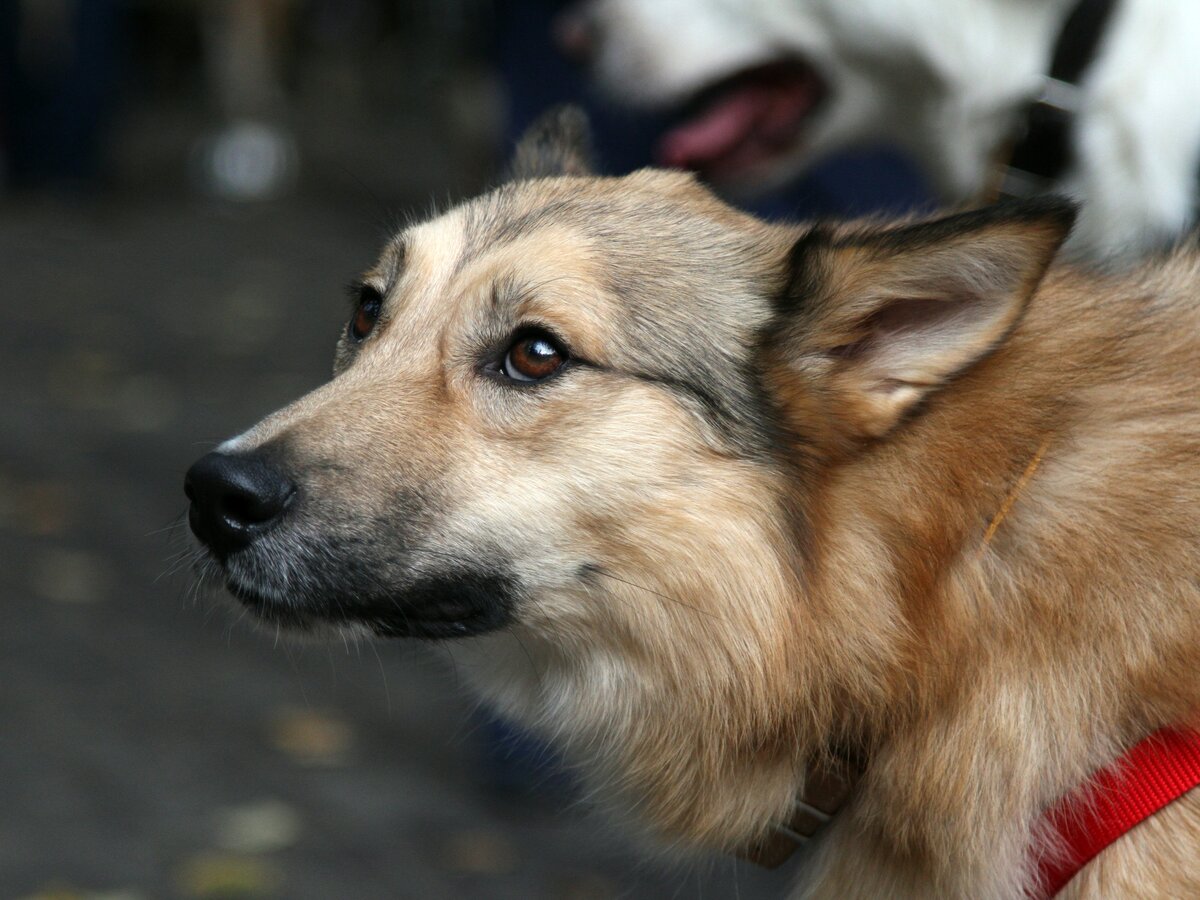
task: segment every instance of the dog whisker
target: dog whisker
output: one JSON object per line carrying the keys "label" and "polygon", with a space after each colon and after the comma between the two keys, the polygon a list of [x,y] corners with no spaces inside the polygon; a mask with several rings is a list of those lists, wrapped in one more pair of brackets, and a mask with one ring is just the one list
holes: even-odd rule
{"label": "dog whisker", "polygon": [[608,578],[622,584],[645,592],[655,597],[669,602],[691,611],[721,621],[721,616],[716,613],[696,607],[684,601],[640,584],[624,579],[596,566],[591,566],[588,570],[589,574]]}
{"label": "dog whisker", "polygon": [[176,517],[168,524],[160,528],[152,530],[144,534],[144,537],[153,537],[161,534],[178,531],[184,528],[187,524],[187,520],[186,515]]}
{"label": "dog whisker", "polygon": [[530,669],[533,674],[539,690],[543,689],[543,673],[539,668],[535,662],[525,643],[521,638],[517,630],[510,626],[505,629],[514,639],[529,663]]}
{"label": "dog whisker", "polygon": [[367,642],[367,643],[375,657],[378,667],[385,694],[385,701],[387,713],[389,718],[392,716],[393,710],[387,672],[375,642]]}

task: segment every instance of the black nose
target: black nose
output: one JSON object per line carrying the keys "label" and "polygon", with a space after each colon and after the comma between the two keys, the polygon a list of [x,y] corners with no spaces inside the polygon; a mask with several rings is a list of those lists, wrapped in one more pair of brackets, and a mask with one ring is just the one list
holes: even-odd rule
{"label": "black nose", "polygon": [[189,523],[193,533],[221,559],[246,546],[258,535],[275,523],[288,505],[295,492],[295,484],[264,458],[254,455],[236,455],[213,452],[204,456],[191,466],[185,477],[185,492],[190,501]]}

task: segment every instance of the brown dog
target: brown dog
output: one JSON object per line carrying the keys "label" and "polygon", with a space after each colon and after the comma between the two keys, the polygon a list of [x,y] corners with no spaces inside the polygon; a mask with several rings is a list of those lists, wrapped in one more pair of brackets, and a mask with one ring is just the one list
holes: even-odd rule
{"label": "brown dog", "polygon": [[[669,842],[731,852],[760,848],[822,772],[863,769],[847,801],[821,835],[803,889],[822,897],[1020,897],[1054,841],[1040,825],[1042,811],[1159,726],[1197,724],[1200,690],[1200,260],[1191,249],[1129,275],[1095,275],[1050,264],[1074,217],[1069,204],[1045,200],[895,226],[771,226],[726,207],[685,174],[645,170],[620,179],[587,176],[582,120],[568,112],[551,118],[522,143],[510,184],[397,235],[362,282],[331,381],[198,462],[188,475],[192,527],[221,564],[230,591],[271,622],[428,638],[459,638],[477,688],[509,715],[546,729],[578,756],[612,799]],[[1195,790],[1111,846],[1069,886],[1080,897],[1200,896],[1200,798]]]}

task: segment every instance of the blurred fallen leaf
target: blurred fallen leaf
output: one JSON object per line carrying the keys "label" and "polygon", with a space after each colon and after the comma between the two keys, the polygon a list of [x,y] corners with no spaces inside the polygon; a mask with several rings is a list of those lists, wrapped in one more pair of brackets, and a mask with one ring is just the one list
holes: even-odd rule
{"label": "blurred fallen leaf", "polygon": [[116,379],[123,366],[122,361],[112,354],[94,350],[83,350],[62,355],[51,362],[47,369],[47,387],[52,400],[59,405],[75,410],[108,411],[112,408]]}
{"label": "blurred fallen leaf", "polygon": [[237,283],[233,285],[222,301],[213,322],[216,327],[216,337],[223,352],[240,353],[254,352],[274,340],[284,319],[286,306],[278,288],[281,278],[262,271],[241,274]]}
{"label": "blurred fallen leaf", "polygon": [[218,812],[216,819],[216,840],[218,845],[224,849],[250,854],[265,853],[285,848],[295,843],[301,834],[302,828],[301,818],[294,808],[278,800],[267,800],[225,809]]}
{"label": "blurred fallen leaf", "polygon": [[299,764],[313,766],[337,766],[346,762],[353,743],[353,735],[349,725],[332,715],[311,710],[285,709],[277,713],[271,724],[271,736],[273,744]]}
{"label": "blurred fallen leaf", "polygon": [[53,548],[38,554],[32,562],[30,573],[31,587],[39,596],[56,602],[74,604],[89,604],[99,602],[105,599],[111,579],[109,564],[101,557],[86,551]]}
{"label": "blurred fallen leaf", "polygon": [[446,845],[446,864],[456,872],[485,875],[497,875],[510,873],[516,869],[518,862],[517,848],[508,839],[496,832],[479,829],[459,832],[451,836]]}
{"label": "blurred fallen leaf", "polygon": [[48,391],[54,402],[71,410],[106,414],[130,431],[151,432],[161,430],[176,421],[182,405],[179,389],[170,381],[158,375],[128,371],[124,361],[114,355],[96,351],[83,351],[62,355],[50,365],[48,375]]}
{"label": "blurred fallen leaf", "polygon": [[18,498],[20,489],[16,479],[7,472],[0,471],[0,528],[7,529],[18,529]]}
{"label": "blurred fallen leaf", "polygon": [[583,874],[565,879],[555,895],[563,900],[612,900],[619,896],[618,885],[598,874]]}
{"label": "blurred fallen leaf", "polygon": [[228,854],[203,854],[188,860],[181,867],[178,879],[180,890],[185,896],[200,898],[220,898],[224,900],[255,900],[276,895],[282,883],[282,877],[278,868],[264,861],[253,857]]}
{"label": "blurred fallen leaf", "polygon": [[147,374],[139,374],[123,379],[115,391],[114,400],[118,420],[130,431],[150,433],[163,430],[175,421],[182,404],[178,388],[165,378]]}
{"label": "blurred fallen leaf", "polygon": [[68,886],[58,885],[50,885],[33,894],[21,896],[18,900],[147,900],[147,895],[135,889],[122,889],[102,891],[82,891]]}
{"label": "blurred fallen leaf", "polygon": [[65,532],[71,520],[72,498],[68,485],[62,481],[38,480],[12,488],[11,526],[16,530],[31,535],[43,537],[60,535]]}
{"label": "blurred fallen leaf", "polygon": [[58,885],[50,885],[33,894],[22,896],[17,900],[83,900],[84,894],[77,890],[66,886]]}

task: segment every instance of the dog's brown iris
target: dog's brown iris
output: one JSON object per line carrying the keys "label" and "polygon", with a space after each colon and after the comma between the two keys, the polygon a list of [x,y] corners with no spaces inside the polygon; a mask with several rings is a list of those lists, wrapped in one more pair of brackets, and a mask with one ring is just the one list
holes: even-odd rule
{"label": "dog's brown iris", "polygon": [[530,382],[542,380],[556,373],[566,361],[566,354],[554,339],[546,333],[538,331],[521,335],[510,347],[504,359],[503,367],[506,375],[514,380]]}
{"label": "dog's brown iris", "polygon": [[382,297],[377,289],[364,285],[359,292],[358,304],[349,326],[349,336],[356,341],[361,341],[369,334],[374,327],[379,317],[382,305]]}

